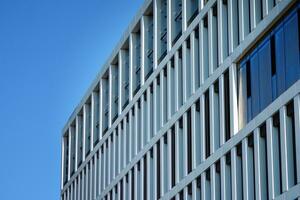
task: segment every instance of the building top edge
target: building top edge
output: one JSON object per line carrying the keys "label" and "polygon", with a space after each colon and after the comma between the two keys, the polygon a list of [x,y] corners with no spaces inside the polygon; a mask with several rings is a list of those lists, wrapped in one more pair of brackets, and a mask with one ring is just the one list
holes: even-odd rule
{"label": "building top edge", "polygon": [[108,58],[101,67],[99,71],[94,79],[75,108],[71,114],[68,118],[66,123],[65,124],[62,129],[62,136],[64,136],[70,125],[75,118],[77,114],[81,109],[84,104],[90,96],[94,89],[101,79],[101,78],[109,68],[110,64],[117,55],[119,51],[130,35],[134,28],[140,20],[143,15],[146,11],[148,7],[152,2],[152,0],[144,0],[144,2],[127,27],[123,33],[120,39],[117,43],[117,44],[112,51]]}

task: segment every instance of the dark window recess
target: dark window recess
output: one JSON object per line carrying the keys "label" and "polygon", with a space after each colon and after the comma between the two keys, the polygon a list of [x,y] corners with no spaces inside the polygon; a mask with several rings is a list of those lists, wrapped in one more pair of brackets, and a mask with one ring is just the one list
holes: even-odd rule
{"label": "dark window recess", "polygon": [[65,168],[64,171],[65,169],[64,180],[64,184],[66,184],[68,180],[68,175],[69,169],[68,165],[69,159],[68,160],[69,155],[68,157],[69,153],[69,137],[67,136],[64,137],[65,143],[64,150],[65,148],[64,157],[65,155],[64,164]]}
{"label": "dark window recess", "polygon": [[163,69],[163,73],[164,77],[167,77],[167,68],[166,67]]}
{"label": "dark window recess", "polygon": [[143,95],[143,97],[146,104],[147,98],[147,92],[145,91]]}
{"label": "dark window recess", "polygon": [[201,176],[198,176],[196,180],[197,186],[201,191]]}
{"label": "dark window recess", "polygon": [[156,79],[157,80],[157,84],[159,87],[160,83],[160,76],[158,75]]}
{"label": "dark window recess", "polygon": [[137,167],[138,171],[141,171],[141,164],[142,163],[138,162]]}
{"label": "dark window recess", "polygon": [[[129,122],[129,114],[127,114],[126,119],[126,123],[130,123]],[[127,125],[127,127],[129,127],[128,124]]]}
{"label": "dark window recess", "polygon": [[[237,185],[239,185],[241,189],[242,187],[243,189],[243,177],[242,170],[243,172],[242,166],[243,168],[242,163],[243,158],[242,153],[242,143],[239,143],[236,148],[237,157],[235,162],[236,164],[236,169]],[[238,199],[242,199],[242,195],[243,191],[239,190],[238,189],[237,194]]]}
{"label": "dark window recess", "polygon": [[[277,142],[278,140],[277,146],[278,150],[277,154],[278,152],[278,157],[279,159],[273,161],[278,162],[279,169],[277,170],[279,171],[277,171],[280,177],[279,178],[280,182],[279,180],[280,187],[279,188],[279,193],[282,193],[282,186],[281,169],[282,171],[281,162],[281,155],[280,140],[281,142],[280,133],[280,119],[279,112],[277,112],[273,117],[273,125],[277,130],[277,134],[272,137],[277,137]],[[274,142],[274,139],[273,140]]]}
{"label": "dark window recess", "polygon": [[157,148],[157,199],[161,198],[160,197],[160,192],[161,194],[160,189],[161,180],[159,179],[161,179],[160,175],[161,177],[160,166],[160,146],[158,143]]}
{"label": "dark window recess", "polygon": [[225,142],[229,140],[231,136],[230,133],[230,98],[230,94],[229,77],[229,73],[227,70],[224,75],[224,100],[225,122],[224,120],[225,126]]}
{"label": "dark window recess", "polygon": [[86,141],[85,146],[86,144],[86,152],[85,152],[87,156],[90,152],[91,136],[91,103],[88,103],[87,105],[87,109],[86,124]]}
{"label": "dark window recess", "polygon": [[260,0],[260,20],[262,20],[263,16],[263,0]]}
{"label": "dark window recess", "polygon": [[293,186],[296,182],[297,184],[297,165],[296,160],[297,160],[296,156],[296,152],[295,135],[295,124],[294,107],[293,102],[290,102],[287,106],[287,116],[291,119],[292,127],[292,156],[293,162],[294,178],[293,182],[294,180]]}
{"label": "dark window recess", "polygon": [[240,142],[237,146],[237,156],[242,157],[242,145]]}
{"label": "dark window recess", "polygon": [[135,186],[134,188],[135,183],[135,179],[134,178],[135,174],[133,169],[132,169],[131,184],[131,191],[132,199],[134,200],[135,198],[134,193],[135,195],[134,190]]}
{"label": "dark window recess", "polygon": [[272,76],[276,75],[276,59],[275,44],[275,38],[273,34],[270,39],[271,53],[271,72]]}
{"label": "dark window recess", "polygon": [[178,55],[179,59],[182,59],[182,49],[181,47],[178,51]]}
{"label": "dark window recess", "polygon": [[250,155],[251,155],[251,158],[248,156],[248,160],[249,159],[252,159],[248,161],[248,164],[252,166],[249,169],[249,174],[251,174],[251,177],[248,177],[252,179],[251,184],[252,182],[251,186],[253,189],[253,191],[251,191],[252,195],[256,194],[255,193],[255,188],[254,184],[255,182],[255,178],[254,173],[255,175],[255,170],[254,157],[253,159],[254,153],[254,146],[253,133],[252,133],[247,137],[248,145],[248,155]]}
{"label": "dark window recess", "polygon": [[205,172],[207,182],[208,181],[212,180],[211,179],[210,173],[210,169],[207,169]]}
{"label": "dark window recess", "polygon": [[144,182],[143,187],[144,192],[143,196],[145,200],[147,200],[147,161],[146,156],[142,159],[144,159],[144,167],[143,165],[144,171],[144,176],[142,177]]}
{"label": "dark window recess", "polygon": [[174,69],[175,67],[174,61],[175,63],[174,59],[175,60],[173,56],[171,59],[171,68]]}
{"label": "dark window recess", "polygon": [[153,91],[153,83],[151,83],[150,88],[150,92],[152,95]]}
{"label": "dark window recess", "polygon": [[132,110],[132,117],[136,116],[135,115],[135,107],[133,107]]}
{"label": "dark window recess", "polygon": [[167,135],[166,133],[163,137],[164,141],[164,144],[168,144]]}
{"label": "dark window recess", "polygon": [[179,128],[182,129],[183,127],[183,119],[181,117],[179,120]]}
{"label": "dark window recess", "polygon": [[231,165],[231,156],[230,152],[226,154],[226,163],[227,165]]}
{"label": "dark window recess", "polygon": [[205,96],[205,152],[206,158],[210,156],[210,121],[209,104],[209,91],[206,91]]}
{"label": "dark window recess", "polygon": [[191,45],[191,40],[189,36],[186,40],[186,46],[188,50],[189,51],[190,51]]}
{"label": "dark window recess", "polygon": [[195,38],[198,39],[199,39],[199,27],[197,26],[194,30],[195,34]]}
{"label": "dark window recess", "polygon": [[253,134],[250,134],[247,139],[248,139],[248,146],[252,148],[254,147]]}
{"label": "dark window recess", "polygon": [[219,84],[218,80],[213,84],[214,86],[214,93],[219,94]]}
{"label": "dark window recess", "polygon": [[127,173],[125,177],[126,183],[128,183],[128,175]]}
{"label": "dark window recess", "polygon": [[217,5],[214,5],[212,10],[214,18],[215,17],[217,17]]}
{"label": "dark window recess", "polygon": [[189,110],[187,114],[187,162],[188,160],[187,166],[187,170],[189,174],[192,170],[192,134],[191,117],[191,110]]}
{"label": "dark window recess", "polygon": [[176,173],[175,169],[176,171],[175,160],[175,129],[176,128],[172,127],[171,136],[171,183],[173,188],[175,185],[175,180],[176,174],[174,173]]}
{"label": "dark window recess", "polygon": [[[137,108],[138,106],[138,110],[140,110],[141,106],[141,102],[139,98],[137,102],[138,104]],[[142,98],[142,97],[141,96],[141,98]]]}
{"label": "dark window recess", "polygon": [[188,194],[191,195],[192,195],[192,184],[191,182],[188,186]]}
{"label": "dark window recess", "polygon": [[[236,12],[233,19],[233,23],[234,27],[233,25],[234,33],[233,31],[234,36],[234,40],[233,43],[234,47],[238,46],[239,44],[240,39],[239,30],[239,24],[240,26],[239,19],[239,0],[234,0],[233,3],[233,7],[232,9],[236,11]],[[250,18],[250,13],[249,16]],[[250,25],[249,26],[250,28]]]}
{"label": "dark window recess", "polygon": [[219,173],[220,173],[220,161],[219,159],[216,163],[216,172]]}
{"label": "dark window recess", "polygon": [[81,164],[82,162],[83,146],[82,148],[83,143],[82,136],[83,132],[82,119],[82,115],[78,115],[79,122],[78,127],[79,125],[78,138],[78,144],[79,148],[78,157],[78,168]]}
{"label": "dark window recess", "polygon": [[267,175],[268,164],[266,159],[267,159],[267,153],[266,136],[266,124],[263,124],[260,128],[260,138],[261,136],[260,140],[261,144],[263,143],[264,148],[262,149],[263,153],[261,156],[262,157],[266,158],[265,159],[261,159],[262,163],[266,176],[265,178],[266,184],[263,185],[264,189],[266,192],[265,191],[266,197],[266,199],[269,199],[268,192],[268,173]]}
{"label": "dark window recess", "polygon": [[183,191],[184,190],[180,191],[179,196],[179,198],[180,200],[184,200],[184,195]]}
{"label": "dark window recess", "polygon": [[153,158],[153,148],[151,148],[150,151],[150,157]]}
{"label": "dark window recess", "polygon": [[196,111],[199,112],[200,112],[200,100],[197,100],[196,105]]}
{"label": "dark window recess", "polygon": [[204,28],[208,28],[208,19],[207,15],[203,18]]}
{"label": "dark window recess", "polygon": [[123,180],[121,180],[120,187],[120,199],[123,200]]}

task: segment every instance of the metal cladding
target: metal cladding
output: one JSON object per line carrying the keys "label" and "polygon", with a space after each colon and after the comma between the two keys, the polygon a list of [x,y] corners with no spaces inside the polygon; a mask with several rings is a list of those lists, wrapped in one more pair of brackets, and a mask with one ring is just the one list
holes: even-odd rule
{"label": "metal cladding", "polygon": [[183,199],[187,200],[206,199],[261,199],[300,199],[300,193],[300,2],[295,0],[147,0],[144,4],[86,94],[69,119],[62,132],[61,200],[98,200]]}

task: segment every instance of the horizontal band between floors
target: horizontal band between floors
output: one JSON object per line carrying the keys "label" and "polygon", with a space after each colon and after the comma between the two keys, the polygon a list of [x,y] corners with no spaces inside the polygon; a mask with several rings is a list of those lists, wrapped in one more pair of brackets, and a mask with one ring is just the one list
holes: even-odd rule
{"label": "horizontal band between floors", "polygon": [[275,200],[280,200],[293,199],[297,199],[295,198],[300,197],[300,185],[298,182],[298,184],[294,186],[287,191],[276,197],[275,196]]}
{"label": "horizontal band between floors", "polygon": [[166,200],[171,198],[183,189],[189,184],[197,177],[205,171],[213,164],[220,159],[225,155],[234,147],[250,134],[270,117],[278,111],[281,107],[285,105],[300,93],[300,80],[299,80],[280,96],[274,101],[258,115],[245,126],[245,127],[232,137],[211,155],[202,163],[196,167],[197,168],[185,177],[174,187],[161,198],[162,200]]}
{"label": "horizontal band between floors", "polygon": [[[132,167],[137,162],[143,157],[146,152],[152,148],[152,147],[167,130],[172,127],[177,120],[191,107],[193,103],[197,101],[200,97],[219,77],[222,74],[227,70],[232,63],[236,63],[243,55],[259,38],[266,31],[269,26],[273,24],[275,19],[279,18],[279,14],[283,12],[293,0],[288,0],[281,2],[275,7],[271,11],[245,39],[239,46],[234,49],[233,53],[226,58],[222,64],[214,71],[212,75],[205,80],[203,84],[197,90],[185,103],[160,130],[156,134],[132,160],[120,173],[110,184],[103,192],[101,196],[107,193]],[[206,13],[211,8],[207,6],[212,6],[216,0],[214,0],[207,4],[202,10],[206,12],[200,12],[198,16],[189,27],[187,30],[177,42],[169,53],[145,83],[142,88],[133,99],[129,105],[125,109],[108,131],[105,135],[95,147],[78,169],[73,175],[66,185],[62,188],[62,193],[64,192],[83,169],[86,165],[93,157],[94,155],[100,148],[120,122],[123,120],[122,118],[128,113],[131,108],[140,97],[150,85],[176,51],[181,47],[181,43],[185,40],[198,24],[200,21],[206,14]]]}

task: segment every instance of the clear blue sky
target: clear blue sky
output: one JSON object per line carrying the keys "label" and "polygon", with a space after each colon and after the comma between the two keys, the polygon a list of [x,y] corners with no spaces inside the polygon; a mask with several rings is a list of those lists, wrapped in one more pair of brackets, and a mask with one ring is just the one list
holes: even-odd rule
{"label": "clear blue sky", "polygon": [[75,107],[83,96],[87,89],[121,37],[128,24],[142,4],[143,0],[48,0],[0,0],[0,200],[48,200],[59,199],[60,177],[60,142],[61,130]]}

